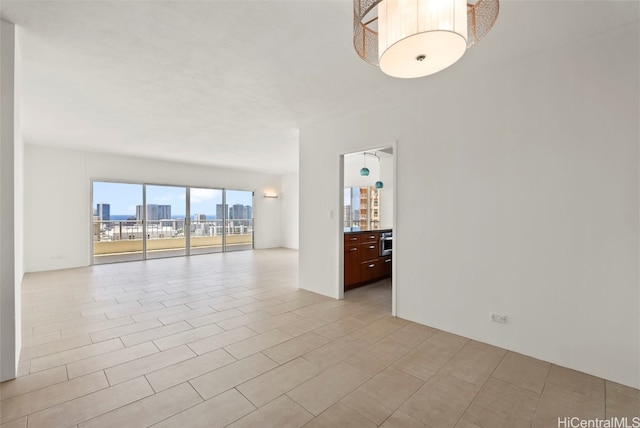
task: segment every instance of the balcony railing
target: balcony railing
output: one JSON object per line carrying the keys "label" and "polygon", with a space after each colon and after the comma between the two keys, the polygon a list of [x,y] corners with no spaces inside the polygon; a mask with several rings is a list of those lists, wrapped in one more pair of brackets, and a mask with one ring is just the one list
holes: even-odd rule
{"label": "balcony railing", "polygon": [[[219,220],[193,220],[187,226],[190,232],[190,248],[203,250],[207,247],[220,247],[219,252],[223,244],[223,234],[227,234],[225,241],[228,246],[243,246],[250,250],[253,238],[253,219],[230,219],[225,221]],[[126,220],[110,221],[94,220],[93,228],[94,256],[141,253],[143,246],[142,242],[145,233],[142,221],[134,220]],[[146,230],[146,252],[176,250],[184,250],[186,246],[184,219],[148,220]]]}

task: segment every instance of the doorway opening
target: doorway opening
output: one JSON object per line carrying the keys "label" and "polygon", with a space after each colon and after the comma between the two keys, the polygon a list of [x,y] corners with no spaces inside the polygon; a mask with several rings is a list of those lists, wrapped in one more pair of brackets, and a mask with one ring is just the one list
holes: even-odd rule
{"label": "doorway opening", "polygon": [[366,293],[369,298],[389,299],[391,314],[396,315],[396,255],[393,250],[398,237],[395,226],[396,196],[396,142],[385,146],[341,154],[340,159],[340,229],[341,243],[339,267],[339,298],[345,298],[345,293],[357,294]]}

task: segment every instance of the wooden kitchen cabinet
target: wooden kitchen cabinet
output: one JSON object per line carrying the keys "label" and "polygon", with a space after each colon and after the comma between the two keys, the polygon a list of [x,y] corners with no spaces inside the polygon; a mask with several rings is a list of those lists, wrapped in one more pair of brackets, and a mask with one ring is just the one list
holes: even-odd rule
{"label": "wooden kitchen cabinet", "polygon": [[378,242],[380,237],[380,233],[378,232],[364,232],[360,234],[359,235],[360,241],[361,243],[368,242]]}
{"label": "wooden kitchen cabinet", "polygon": [[363,232],[344,233],[344,289],[346,290],[357,287],[389,277],[391,273],[391,255],[380,256],[380,233],[384,231],[367,231]]}
{"label": "wooden kitchen cabinet", "polygon": [[376,260],[379,256],[379,242],[367,242],[359,245],[360,253],[360,262],[365,262],[371,260]]}
{"label": "wooden kitchen cabinet", "polygon": [[377,280],[380,275],[380,263],[378,258],[360,263],[360,282],[372,282],[373,280]]}
{"label": "wooden kitchen cabinet", "polygon": [[380,274],[384,277],[391,276],[392,272],[392,259],[391,255],[387,255],[389,256],[384,256],[380,258],[381,262],[380,263]]}
{"label": "wooden kitchen cabinet", "polygon": [[354,284],[360,282],[360,266],[361,262],[360,257],[360,251],[359,245],[355,244],[356,245],[345,245],[344,262],[344,284]]}
{"label": "wooden kitchen cabinet", "polygon": [[348,234],[344,234],[344,244],[345,248],[349,245],[358,244],[360,241],[360,234],[357,234],[352,233]]}

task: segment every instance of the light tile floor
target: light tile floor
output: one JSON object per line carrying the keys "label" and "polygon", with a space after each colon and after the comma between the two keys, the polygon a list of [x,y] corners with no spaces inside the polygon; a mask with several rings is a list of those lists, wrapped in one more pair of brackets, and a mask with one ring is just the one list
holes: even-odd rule
{"label": "light tile floor", "polygon": [[0,427],[224,427],[422,427],[441,428],[558,427],[558,417],[577,416],[585,419],[640,416],[640,391],[469,339],[390,316],[390,282],[384,281],[346,293],[345,300],[339,301],[297,289],[297,251],[276,249],[116,264],[25,275],[23,287],[23,347],[18,379],[0,384]]}

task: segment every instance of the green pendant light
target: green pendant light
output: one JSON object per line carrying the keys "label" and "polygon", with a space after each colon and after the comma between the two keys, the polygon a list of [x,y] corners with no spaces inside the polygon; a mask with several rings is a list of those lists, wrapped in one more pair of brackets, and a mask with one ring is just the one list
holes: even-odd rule
{"label": "green pendant light", "polygon": [[363,154],[363,168],[360,169],[360,175],[363,176],[368,176],[370,171],[369,170],[366,166],[366,154]]}

